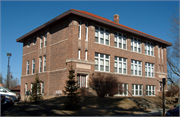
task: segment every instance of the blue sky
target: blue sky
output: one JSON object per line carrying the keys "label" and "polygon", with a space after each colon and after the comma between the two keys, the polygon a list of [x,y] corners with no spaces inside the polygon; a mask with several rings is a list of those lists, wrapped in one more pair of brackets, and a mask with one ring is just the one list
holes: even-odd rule
{"label": "blue sky", "polygon": [[32,30],[59,15],[70,9],[84,10],[85,11],[104,17],[113,21],[113,14],[119,14],[120,18],[120,24],[122,24],[135,29],[154,36],[165,40],[171,42],[173,42],[168,34],[170,26],[170,19],[172,15],[176,9],[175,7],[179,8],[179,1],[133,1],[135,2],[129,1],[112,1],[114,2],[106,1],[98,1],[100,2],[92,1],[73,1],[75,2],[70,1],[64,2],[66,1],[52,1],[54,2],[46,1],[1,1],[1,44],[0,48],[1,52],[0,67],[0,72],[4,78],[6,78],[7,72],[7,67],[8,59],[6,53],[12,53],[10,60],[11,71],[14,78],[19,78],[20,80],[22,68],[22,54],[23,44],[16,42],[16,39],[27,33]]}

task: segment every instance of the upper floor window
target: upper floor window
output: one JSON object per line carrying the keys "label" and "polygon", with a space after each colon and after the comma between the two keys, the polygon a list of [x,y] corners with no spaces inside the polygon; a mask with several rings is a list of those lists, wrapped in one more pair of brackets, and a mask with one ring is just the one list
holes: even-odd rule
{"label": "upper floor window", "polygon": [[26,70],[27,69],[26,73],[28,76],[29,72],[29,61],[27,61],[27,66]]}
{"label": "upper floor window", "polygon": [[160,46],[158,46],[158,58],[160,58]]}
{"label": "upper floor window", "polygon": [[163,46],[161,49],[162,58],[163,60]]}
{"label": "upper floor window", "polygon": [[85,40],[88,41],[88,23],[85,23]]}
{"label": "upper floor window", "polygon": [[141,40],[133,37],[131,37],[131,51],[137,52],[141,53]]}
{"label": "upper floor window", "polygon": [[40,48],[44,47],[43,46],[43,35],[41,35],[40,40]]}
{"label": "upper floor window", "polygon": [[28,47],[30,47],[30,43],[31,43],[29,38],[28,43]]}
{"label": "upper floor window", "polygon": [[109,37],[110,33],[108,29],[106,29],[99,27],[95,26],[95,42],[100,43],[105,45],[109,45],[110,41],[110,35]]}
{"label": "upper floor window", "polygon": [[35,36],[33,39],[33,45],[37,44],[36,43],[37,38]]}
{"label": "upper floor window", "polygon": [[35,59],[33,59],[32,62],[32,74],[36,73],[35,72]]}
{"label": "upper floor window", "polygon": [[43,71],[46,71],[46,56],[44,56],[43,59]]}
{"label": "upper floor window", "polygon": [[109,72],[110,70],[109,65],[110,67],[109,61],[110,63],[110,56],[105,54],[97,53],[95,53],[95,70],[100,71],[105,71]]}
{"label": "upper floor window", "polygon": [[47,45],[47,31],[44,35],[44,47],[48,46]]}
{"label": "upper floor window", "polygon": [[114,67],[115,73],[119,73],[126,74],[127,72],[127,59],[126,58],[116,57],[115,58],[114,63]]}
{"label": "upper floor window", "polygon": [[154,64],[150,63],[147,63],[146,61],[145,66],[145,76],[152,77],[154,77]]}
{"label": "upper floor window", "polygon": [[149,42],[146,41],[145,44],[145,54],[153,56],[154,54],[154,47],[153,43]]}
{"label": "upper floor window", "polygon": [[116,33],[115,31],[114,36],[114,46],[119,48],[126,49],[127,48],[126,44],[127,46],[126,42],[127,44],[126,39],[126,35],[120,33]]}
{"label": "upper floor window", "polygon": [[40,57],[39,60],[39,72],[42,72],[42,57]]}
{"label": "upper floor window", "polygon": [[142,74],[142,62],[140,61],[135,60],[131,60],[131,74],[133,75],[137,75],[141,76]]}
{"label": "upper floor window", "polygon": [[78,38],[81,39],[81,21],[78,21],[79,24],[78,29]]}

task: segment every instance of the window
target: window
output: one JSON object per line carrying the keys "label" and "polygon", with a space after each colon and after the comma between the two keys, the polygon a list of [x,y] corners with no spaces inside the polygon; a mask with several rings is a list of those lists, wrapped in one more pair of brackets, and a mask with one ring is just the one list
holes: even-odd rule
{"label": "window", "polygon": [[149,42],[146,41],[145,44],[145,53],[146,55],[150,55],[153,56],[154,54],[154,47],[153,43]]}
{"label": "window", "polygon": [[110,70],[109,71],[110,67],[109,69],[110,63],[109,65],[110,60],[110,56],[105,54],[97,53],[95,53],[95,70],[100,71],[105,71],[109,72]]}
{"label": "window", "polygon": [[118,48],[127,49],[126,43],[127,43],[126,39],[126,35],[119,33],[114,33],[114,46]]}
{"label": "window", "polygon": [[44,56],[43,59],[43,70],[45,73],[46,69],[46,56]]}
{"label": "window", "polygon": [[33,39],[33,45],[37,44],[36,43],[37,38],[35,36]]}
{"label": "window", "polygon": [[162,58],[163,60],[163,46],[161,49]]}
{"label": "window", "polygon": [[31,83],[31,95],[32,93],[33,83]]}
{"label": "window", "polygon": [[85,40],[88,41],[88,23],[85,23]]}
{"label": "window", "polygon": [[27,69],[26,73],[28,76],[29,72],[29,61],[27,61],[27,66],[26,70]]}
{"label": "window", "polygon": [[132,84],[132,95],[135,96],[141,96],[143,92],[143,85],[140,85]]}
{"label": "window", "polygon": [[131,60],[131,73],[132,75],[136,75],[141,76],[142,74],[142,62],[140,61],[135,60]]}
{"label": "window", "polygon": [[80,88],[84,88],[87,87],[86,80],[87,80],[86,77],[88,76],[85,75],[77,74],[78,87]]}
{"label": "window", "polygon": [[28,85],[27,87],[27,82],[25,85],[25,94],[26,96],[27,89]]}
{"label": "window", "polygon": [[106,29],[99,27],[95,26],[95,42],[100,43],[105,45],[109,45],[109,41],[110,43],[109,39],[110,40],[109,34],[110,36],[110,33],[108,29]]}
{"label": "window", "polygon": [[141,40],[137,38],[131,37],[131,51],[137,52],[141,53]]}
{"label": "window", "polygon": [[114,65],[115,73],[118,73],[127,74],[127,59],[126,58],[116,57],[115,55]]}
{"label": "window", "polygon": [[41,84],[37,83],[37,94],[40,94],[40,85]]}
{"label": "window", "polygon": [[40,57],[39,60],[39,72],[42,72],[42,57]]}
{"label": "window", "polygon": [[155,95],[155,86],[147,85],[146,86],[146,95],[149,96]]}
{"label": "window", "polygon": [[44,35],[44,47],[48,46],[47,45],[47,31]]}
{"label": "window", "polygon": [[28,43],[28,47],[30,47],[30,43],[31,43],[29,38]]}
{"label": "window", "polygon": [[158,48],[158,56],[160,59],[160,45]]}
{"label": "window", "polygon": [[33,59],[32,62],[32,74],[36,73],[35,72],[35,59]]}
{"label": "window", "polygon": [[78,49],[78,59],[80,59],[80,51],[82,50]]}
{"label": "window", "polygon": [[85,52],[85,60],[87,60],[87,49]]}
{"label": "window", "polygon": [[79,24],[78,29],[78,38],[81,39],[81,21],[78,21]]}
{"label": "window", "polygon": [[43,46],[43,35],[41,35],[40,40],[40,48],[44,47]]}
{"label": "window", "polygon": [[44,82],[41,82],[41,94],[44,95]]}
{"label": "window", "polygon": [[118,82],[118,90],[117,95],[126,95],[127,97],[128,93],[128,84],[119,84]]}
{"label": "window", "polygon": [[154,64],[150,63],[145,63],[145,76],[150,77],[154,77]]}

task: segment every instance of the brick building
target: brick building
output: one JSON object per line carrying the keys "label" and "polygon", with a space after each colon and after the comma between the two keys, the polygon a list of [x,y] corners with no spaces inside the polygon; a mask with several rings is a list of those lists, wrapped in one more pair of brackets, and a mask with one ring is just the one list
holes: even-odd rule
{"label": "brick building", "polygon": [[[41,93],[44,95],[53,95],[56,90],[64,90],[65,82],[67,80],[68,70],[71,64],[75,70],[76,79],[80,88],[84,87],[89,88],[88,83],[90,75],[94,73],[111,74],[115,75],[119,81],[123,82],[122,86],[118,88],[117,95],[123,95],[128,92],[123,92],[119,93],[120,88],[127,89],[135,96],[142,96],[144,93],[148,96],[152,96],[160,94],[162,90],[161,82],[163,78],[167,78],[167,56],[166,47],[172,45],[171,43],[150,35],[128,27],[119,23],[119,15],[114,15],[114,21],[111,21],[105,18],[89,13],[89,12],[71,9],[35,29],[19,38],[15,41],[23,43],[23,52],[21,84],[21,95],[24,95],[24,92],[30,90],[33,84],[36,72],[38,72],[40,80],[42,80],[41,85]],[[167,91],[167,86],[164,87]]]}

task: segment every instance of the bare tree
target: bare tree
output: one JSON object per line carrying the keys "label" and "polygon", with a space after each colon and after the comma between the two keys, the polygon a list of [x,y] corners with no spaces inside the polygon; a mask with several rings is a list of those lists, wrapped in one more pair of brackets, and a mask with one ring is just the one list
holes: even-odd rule
{"label": "bare tree", "polygon": [[92,75],[90,76],[90,80],[89,84],[92,89],[95,90],[99,98],[100,97],[105,97],[106,94],[113,95],[117,93],[118,88],[118,84],[123,84],[120,82],[118,82],[117,78],[113,75],[103,75],[99,73],[95,74],[97,75]]}

